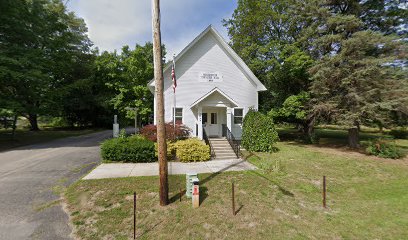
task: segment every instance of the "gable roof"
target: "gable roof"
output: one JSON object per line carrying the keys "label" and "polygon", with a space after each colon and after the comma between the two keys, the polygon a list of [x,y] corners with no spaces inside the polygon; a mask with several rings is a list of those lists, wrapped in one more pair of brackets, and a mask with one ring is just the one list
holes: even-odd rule
{"label": "gable roof", "polygon": [[[187,52],[207,34],[209,33],[213,35],[223,48],[237,63],[243,70],[243,72],[256,86],[257,91],[263,91],[267,90],[266,88],[238,55],[228,44],[212,25],[210,25],[202,32],[190,43],[174,58],[175,63]],[[154,86],[155,82],[153,78],[148,84],[148,86],[153,93]],[[163,72],[167,71],[171,66],[171,62],[167,63],[163,70]]]}
{"label": "gable roof", "polygon": [[216,87],[209,92],[204,95],[191,104],[190,107],[192,108],[204,100],[211,95],[216,92],[218,93],[228,100],[233,106],[233,107],[237,107],[238,105],[234,100],[218,88]]}

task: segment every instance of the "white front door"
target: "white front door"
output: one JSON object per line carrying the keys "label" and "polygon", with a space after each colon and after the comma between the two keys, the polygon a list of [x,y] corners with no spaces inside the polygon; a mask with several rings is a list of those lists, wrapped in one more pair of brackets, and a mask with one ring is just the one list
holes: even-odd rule
{"label": "white front door", "polygon": [[220,135],[220,125],[217,123],[219,122],[218,117],[218,113],[214,111],[215,112],[207,112],[209,113],[203,112],[202,114],[202,118],[204,126],[204,128],[209,138],[210,137],[219,137]]}

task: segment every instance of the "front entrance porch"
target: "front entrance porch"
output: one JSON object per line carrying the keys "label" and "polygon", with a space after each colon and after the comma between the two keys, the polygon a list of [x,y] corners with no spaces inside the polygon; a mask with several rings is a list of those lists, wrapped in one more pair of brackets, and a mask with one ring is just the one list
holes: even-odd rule
{"label": "front entrance porch", "polygon": [[203,131],[205,131],[207,137],[214,138],[225,136],[225,133],[223,133],[223,129],[228,128],[230,131],[232,128],[232,113],[234,107],[238,107],[237,103],[218,88],[214,88],[214,89],[200,98],[195,101],[191,106],[191,108],[195,114],[196,120],[196,125],[195,134],[199,139],[204,139],[204,135]]}
{"label": "front entrance porch", "polygon": [[239,144],[235,139],[232,133],[233,109],[239,105],[237,103],[223,92],[217,88],[214,89],[197,100],[190,106],[196,117],[196,127],[194,133],[198,138],[204,140],[209,147],[210,145],[211,157],[213,159],[239,158],[240,154],[239,148],[240,150]]}
{"label": "front entrance porch", "polygon": [[208,138],[220,138],[226,136],[225,130],[227,127],[230,131],[232,128],[232,116],[233,108],[225,107],[210,107],[206,106],[204,107],[199,107],[197,110],[197,120],[195,135],[200,139],[204,139],[204,130]]}

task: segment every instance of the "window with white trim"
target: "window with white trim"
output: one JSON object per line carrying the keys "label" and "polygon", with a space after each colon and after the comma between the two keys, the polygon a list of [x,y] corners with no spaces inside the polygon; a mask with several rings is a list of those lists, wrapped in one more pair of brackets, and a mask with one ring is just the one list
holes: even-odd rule
{"label": "window with white trim", "polygon": [[241,108],[234,108],[234,124],[242,124],[243,118],[243,109]]}
{"label": "window with white trim", "polygon": [[[178,124],[182,124],[183,122],[183,108],[175,108],[175,122]],[[174,110],[173,113],[174,115]]]}
{"label": "window with white trim", "polygon": [[211,113],[211,122],[209,123],[213,124],[217,124],[217,113]]}

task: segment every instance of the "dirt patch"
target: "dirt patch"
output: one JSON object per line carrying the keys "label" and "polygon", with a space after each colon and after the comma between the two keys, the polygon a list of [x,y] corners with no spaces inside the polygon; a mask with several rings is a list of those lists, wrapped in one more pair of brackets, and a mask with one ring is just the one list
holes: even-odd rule
{"label": "dirt patch", "polygon": [[70,237],[73,239],[77,240],[80,239],[76,236],[76,232],[74,227],[72,223],[72,216],[70,211],[69,210],[69,206],[65,197],[62,197],[60,203],[63,210],[67,215],[69,219],[68,223],[71,230]]}

